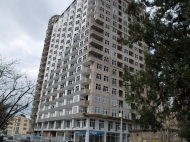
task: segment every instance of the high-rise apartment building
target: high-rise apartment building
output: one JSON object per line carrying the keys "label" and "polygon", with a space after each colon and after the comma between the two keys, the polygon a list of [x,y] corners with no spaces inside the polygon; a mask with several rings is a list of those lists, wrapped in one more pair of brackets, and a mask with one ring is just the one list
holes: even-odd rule
{"label": "high-rise apartment building", "polygon": [[[136,73],[143,67],[144,60],[143,49],[143,43],[139,42],[132,45],[122,45],[116,42],[119,37],[128,38],[128,23],[134,19],[125,13],[129,1],[125,0],[76,0],[59,16],[53,16],[50,20],[47,32],[41,63],[36,94],[40,99],[39,103],[35,101],[34,106],[38,106],[33,111],[33,119],[36,123],[34,129],[36,133],[41,134],[55,136],[61,141],[88,142],[115,142],[119,141],[120,132],[122,132],[123,141],[126,142],[128,141],[127,135],[131,129],[136,129],[132,122],[132,117],[137,117],[131,113],[131,106],[125,102],[125,96],[129,94],[124,89],[122,81],[120,80],[123,74],[123,68],[125,64],[129,67],[130,71]],[[123,114],[122,130],[120,130],[120,120],[119,115]],[[37,101],[39,100],[36,96]]]}

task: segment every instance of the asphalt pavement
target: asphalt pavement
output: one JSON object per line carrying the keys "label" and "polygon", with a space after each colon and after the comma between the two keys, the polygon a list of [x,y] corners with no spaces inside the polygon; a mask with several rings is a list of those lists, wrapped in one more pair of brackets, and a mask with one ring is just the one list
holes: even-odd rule
{"label": "asphalt pavement", "polygon": [[6,142],[21,142],[18,140],[6,140]]}

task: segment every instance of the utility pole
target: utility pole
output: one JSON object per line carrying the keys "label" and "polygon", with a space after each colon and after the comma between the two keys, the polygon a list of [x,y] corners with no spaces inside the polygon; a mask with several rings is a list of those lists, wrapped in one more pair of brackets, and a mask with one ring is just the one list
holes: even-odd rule
{"label": "utility pole", "polygon": [[122,121],[123,117],[122,119],[123,115],[123,112],[121,104],[120,105],[120,112],[119,117],[121,117],[120,122],[120,142],[123,142],[122,137]]}

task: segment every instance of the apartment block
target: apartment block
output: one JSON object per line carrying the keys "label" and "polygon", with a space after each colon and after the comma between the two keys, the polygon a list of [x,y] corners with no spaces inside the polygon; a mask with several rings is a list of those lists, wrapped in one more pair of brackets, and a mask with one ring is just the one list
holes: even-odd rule
{"label": "apartment block", "polygon": [[21,115],[16,116],[12,118],[8,124],[7,129],[7,134],[27,134],[28,130],[29,132],[30,126],[30,121],[32,121],[28,118],[26,118],[26,116],[21,114]]}
{"label": "apartment block", "polygon": [[[125,13],[129,1],[125,0],[74,0],[71,4],[61,15],[55,15],[50,19],[44,46],[38,79],[38,83],[36,91],[36,102],[34,102],[33,119],[35,121],[34,132],[40,135],[57,137],[58,141],[83,142],[115,142],[119,141],[122,132],[122,142],[129,142],[129,131],[139,128],[133,124],[132,117],[139,117],[130,111],[135,106],[131,106],[125,102],[126,95],[130,95],[125,91],[121,78],[123,75],[123,68],[126,64],[132,73],[136,73],[143,68],[144,58],[143,52],[144,48],[144,43],[140,42],[129,45],[118,44],[117,39],[121,37],[129,39],[128,28],[128,23],[134,19]],[[122,117],[122,130],[121,127],[121,115]]]}

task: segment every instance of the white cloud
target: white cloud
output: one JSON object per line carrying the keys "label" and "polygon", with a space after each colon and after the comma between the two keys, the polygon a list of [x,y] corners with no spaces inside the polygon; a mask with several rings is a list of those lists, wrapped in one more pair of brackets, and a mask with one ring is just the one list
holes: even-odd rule
{"label": "white cloud", "polygon": [[0,32],[1,30],[0,39],[0,55],[4,57],[9,60],[16,59],[20,60],[20,64],[18,66],[22,71],[27,73],[31,79],[37,80],[37,76],[38,74],[41,57],[45,37],[45,33],[47,28],[49,18],[56,14],[62,14],[65,9],[74,1],[72,0],[58,0],[54,1],[48,0],[31,0],[27,1],[19,0],[14,1],[10,0],[0,1]]}

